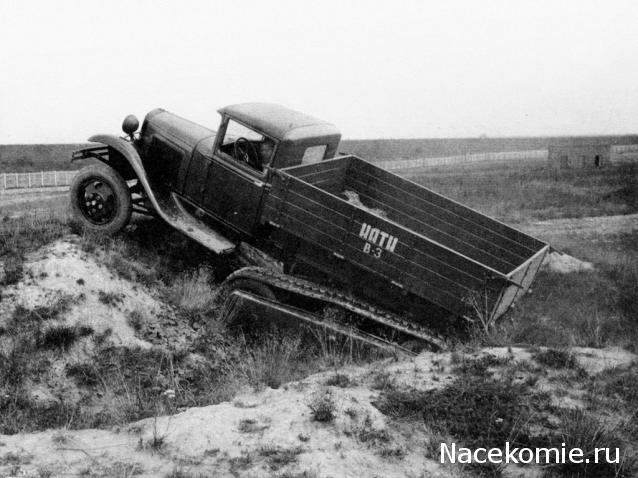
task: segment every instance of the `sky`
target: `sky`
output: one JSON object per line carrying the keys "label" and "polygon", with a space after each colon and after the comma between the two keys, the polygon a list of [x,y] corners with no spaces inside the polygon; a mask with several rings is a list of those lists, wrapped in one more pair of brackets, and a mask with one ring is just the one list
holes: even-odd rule
{"label": "sky", "polygon": [[537,0],[347,1],[227,0],[197,1],[192,0],[56,1],[0,0],[0,143],[82,142],[95,133],[119,133],[123,117],[131,112],[141,118],[158,106],[215,129],[219,120],[217,108],[230,104],[253,101],[275,102],[337,124],[345,138],[409,138],[615,134],[638,134],[638,1]]}

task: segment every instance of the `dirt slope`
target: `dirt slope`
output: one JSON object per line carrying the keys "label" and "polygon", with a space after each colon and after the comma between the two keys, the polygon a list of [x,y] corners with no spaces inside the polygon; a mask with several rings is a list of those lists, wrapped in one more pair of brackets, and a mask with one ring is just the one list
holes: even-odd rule
{"label": "dirt slope", "polygon": [[[213,406],[190,409],[176,415],[151,418],[114,430],[52,430],[40,433],[0,436],[0,457],[14,456],[10,466],[0,466],[0,472],[20,469],[20,476],[36,476],[46,470],[54,476],[83,474],[93,476],[164,476],[178,469],[183,472],[201,473],[205,476],[240,476],[244,477],[285,476],[352,477],[437,477],[460,476],[457,470],[438,464],[438,455],[431,456],[425,447],[430,435],[425,427],[403,428],[392,423],[373,405],[380,394],[378,382],[381,373],[392,378],[394,387],[415,387],[422,390],[443,387],[452,377],[451,370],[455,355],[425,353],[412,360],[395,363],[386,361],[365,367],[352,367],[340,372],[349,378],[346,387],[326,385],[334,373],[319,374],[277,390],[268,389],[239,396],[232,401]],[[624,366],[636,359],[635,355],[616,349],[603,350],[577,349],[577,361],[591,373]],[[310,405],[327,394],[335,405],[333,422],[314,421]],[[531,354],[523,349],[503,349],[487,349],[477,356],[513,357],[517,360],[530,360]],[[538,470],[513,468],[503,476],[538,476]],[[555,390],[561,386],[548,378],[539,382],[539,390]],[[578,398],[561,392],[560,402],[578,403]]]}
{"label": "dirt slope", "polygon": [[[438,353],[425,353],[413,359],[395,362],[391,360],[314,375],[276,390],[268,388],[241,394],[231,401],[147,419],[109,430],[50,430],[31,434],[0,435],[0,476],[166,476],[179,471],[206,476],[388,477],[463,476],[458,469],[440,465],[428,442],[437,437],[418,420],[407,423],[390,419],[375,406],[385,389],[436,390],[455,380],[455,369],[459,367],[459,352]],[[61,297],[69,297],[64,312],[47,325],[85,325],[97,336],[110,330],[109,339],[115,345],[145,348],[188,341],[194,332],[174,321],[171,308],[144,286],[114,276],[108,269],[78,247],[77,238],[70,237],[53,243],[29,257],[23,281],[4,290],[0,308],[0,327],[19,305],[31,308],[47,305]],[[519,380],[533,382],[537,391],[550,393],[554,403],[583,408],[587,377],[629,366],[637,356],[619,349],[571,349],[584,374],[578,389],[564,383],[565,370],[550,371],[534,362],[533,352],[523,348],[484,349],[472,355],[474,359],[487,355],[501,357],[522,370]],[[72,385],[63,376],[64,364],[91,353],[92,340],[80,340],[63,354],[52,355],[52,372],[43,382],[31,384],[31,394],[46,401],[62,389],[72,395]],[[148,328],[142,336],[131,324],[130,313],[142,310],[145,314]],[[506,469],[504,476],[539,476],[539,469]],[[164,391],[165,409],[171,409],[171,390]],[[321,411],[334,415],[333,419],[321,418]]]}

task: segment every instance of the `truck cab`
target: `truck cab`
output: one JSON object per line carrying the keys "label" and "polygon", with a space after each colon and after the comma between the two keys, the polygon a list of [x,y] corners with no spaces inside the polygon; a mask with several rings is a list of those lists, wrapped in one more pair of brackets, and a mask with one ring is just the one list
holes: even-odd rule
{"label": "truck cab", "polygon": [[263,103],[244,103],[219,109],[221,120],[217,132],[206,128],[161,109],[152,110],[145,118],[140,135],[135,144],[152,184],[164,186],[202,214],[221,222],[238,233],[250,235],[259,223],[263,200],[268,191],[272,176],[279,169],[331,159],[336,155],[341,135],[334,125],[278,105]]}

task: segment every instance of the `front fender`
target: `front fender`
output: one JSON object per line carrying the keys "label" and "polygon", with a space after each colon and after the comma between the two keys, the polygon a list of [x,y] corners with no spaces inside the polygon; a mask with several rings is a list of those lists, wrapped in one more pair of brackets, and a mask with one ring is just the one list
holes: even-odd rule
{"label": "front fender", "polygon": [[159,185],[157,190],[153,190],[139,154],[131,142],[114,135],[96,135],[89,138],[91,142],[101,143],[115,150],[129,163],[141,185],[144,189],[150,202],[157,213],[163,220],[187,236],[219,254],[225,254],[234,250],[235,244],[218,232],[193,217],[184,208],[176,194]]}
{"label": "front fender", "polygon": [[99,134],[90,137],[88,141],[97,143],[101,143],[106,145],[120,153],[125,160],[129,163],[136,175],[140,183],[144,189],[151,203],[158,214],[166,220],[168,220],[163,211],[152,189],[146,172],[138,152],[132,143],[115,135]]}

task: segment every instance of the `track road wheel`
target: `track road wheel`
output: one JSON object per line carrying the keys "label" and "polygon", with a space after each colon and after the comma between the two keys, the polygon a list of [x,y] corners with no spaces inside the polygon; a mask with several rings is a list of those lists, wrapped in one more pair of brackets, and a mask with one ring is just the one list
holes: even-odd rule
{"label": "track road wheel", "polygon": [[[232,294],[236,291],[240,291],[272,301],[276,300],[275,294],[269,286],[259,281],[248,278],[240,278],[226,282],[222,285],[222,289],[218,299],[222,309],[233,308],[233,303]],[[272,324],[248,310],[244,310],[238,314],[232,313],[226,319],[226,325],[235,330],[241,330],[245,337],[256,337],[262,334],[266,331],[271,328]]]}
{"label": "track road wheel", "polygon": [[257,296],[274,301],[276,298],[275,294],[271,288],[267,285],[260,282],[256,280],[244,278],[239,278],[241,279],[234,280],[231,285],[231,290],[240,290],[251,293]]}
{"label": "track road wheel", "polygon": [[103,164],[94,164],[81,169],[75,177],[70,190],[71,209],[74,217],[80,224],[83,229],[110,235],[117,233],[127,225],[130,219],[132,211],[131,195],[128,186],[120,174],[112,168]]}

